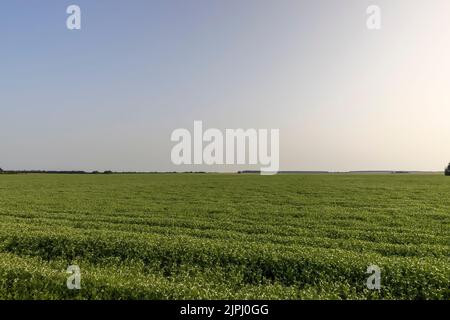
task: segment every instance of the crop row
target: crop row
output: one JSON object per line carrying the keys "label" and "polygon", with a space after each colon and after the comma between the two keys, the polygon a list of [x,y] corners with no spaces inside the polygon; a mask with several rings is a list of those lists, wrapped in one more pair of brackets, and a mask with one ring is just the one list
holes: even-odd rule
{"label": "crop row", "polygon": [[126,234],[120,236],[106,233],[88,234],[67,234],[43,232],[17,235],[11,235],[1,241],[1,251],[23,256],[34,256],[46,261],[63,260],[67,262],[80,261],[98,265],[114,265],[117,261],[129,263],[141,263],[150,270],[161,272],[166,276],[178,274],[180,266],[190,266],[194,270],[204,271],[218,268],[238,272],[242,275],[242,284],[253,285],[268,283],[303,288],[308,285],[321,287],[325,283],[347,283],[360,293],[365,290],[366,269],[369,265],[376,264],[382,268],[383,276],[383,295],[388,296],[418,298],[450,298],[449,286],[450,272],[448,257],[436,258],[386,257],[373,253],[359,253],[337,249],[250,243],[245,244],[239,241],[217,241],[206,239],[199,239],[183,236],[153,236],[144,235],[130,239]]}

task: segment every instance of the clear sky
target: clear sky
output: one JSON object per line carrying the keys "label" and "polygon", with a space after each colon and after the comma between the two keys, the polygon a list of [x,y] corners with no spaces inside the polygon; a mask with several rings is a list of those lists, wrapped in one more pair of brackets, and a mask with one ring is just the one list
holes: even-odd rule
{"label": "clear sky", "polygon": [[[280,128],[281,170],[360,170],[369,169],[416,170],[441,170],[450,158],[450,2],[446,0],[183,0],[39,0],[10,0],[0,2],[0,167],[8,169],[107,170],[136,170],[141,171],[188,169],[175,167],[170,161],[170,133],[177,128],[192,128],[194,120],[201,120],[207,128]],[[82,31],[66,30],[66,7],[75,3],[82,8]],[[366,29],[366,8],[372,4],[380,5],[382,12],[382,29],[375,31]],[[221,167],[210,170],[231,170],[235,168]]]}

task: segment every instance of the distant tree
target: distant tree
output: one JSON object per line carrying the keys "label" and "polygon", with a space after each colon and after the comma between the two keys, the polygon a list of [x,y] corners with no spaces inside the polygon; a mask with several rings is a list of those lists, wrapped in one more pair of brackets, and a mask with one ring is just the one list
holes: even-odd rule
{"label": "distant tree", "polygon": [[104,170],[104,174],[110,174],[114,173],[110,170],[106,170],[105,172]]}
{"label": "distant tree", "polygon": [[4,172],[2,168],[0,168],[0,173],[3,173]]}
{"label": "distant tree", "polygon": [[450,176],[450,162],[448,166],[445,170],[445,174],[446,176]]}

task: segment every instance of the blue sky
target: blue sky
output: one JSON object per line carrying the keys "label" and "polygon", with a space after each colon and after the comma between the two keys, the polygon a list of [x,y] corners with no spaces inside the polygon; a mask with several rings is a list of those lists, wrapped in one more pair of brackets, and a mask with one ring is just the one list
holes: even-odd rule
{"label": "blue sky", "polygon": [[[110,170],[177,170],[170,162],[170,133],[177,128],[192,128],[193,120],[202,120],[207,128],[280,128],[281,170],[361,170],[366,169],[441,170],[450,157],[450,127],[447,122],[450,117],[450,46],[448,37],[450,4],[446,0],[420,1],[309,0],[233,0],[73,1],[49,0],[35,1],[13,0],[0,3],[0,167],[11,169]],[[369,32],[366,27],[366,7],[375,3],[382,8],[382,30]],[[82,8],[82,31],[66,30],[66,7],[75,3]],[[208,168],[228,171],[236,168]]]}

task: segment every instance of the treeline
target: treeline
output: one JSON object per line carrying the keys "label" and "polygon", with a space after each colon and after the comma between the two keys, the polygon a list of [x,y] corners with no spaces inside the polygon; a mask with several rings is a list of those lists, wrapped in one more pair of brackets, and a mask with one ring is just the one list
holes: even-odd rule
{"label": "treeline", "polygon": [[91,172],[81,171],[57,171],[51,170],[53,171],[39,170],[2,170],[0,167],[0,174],[111,174],[114,172],[110,171],[106,171],[102,172],[96,171]]}
{"label": "treeline", "polygon": [[178,172],[148,172],[127,171],[125,172],[115,172],[110,170],[102,171],[83,171],[79,170],[69,171],[61,171],[53,170],[49,171],[45,170],[4,170],[0,168],[0,174],[174,174],[178,173],[183,174],[205,174],[208,172],[200,171]]}

